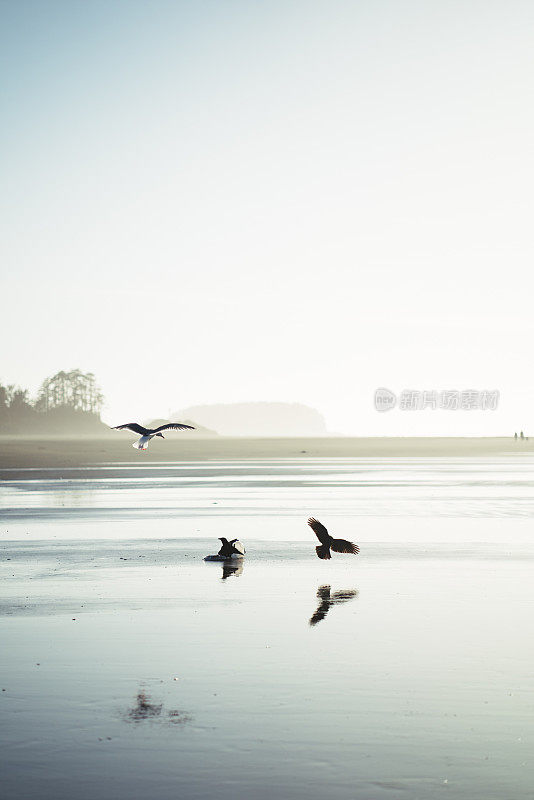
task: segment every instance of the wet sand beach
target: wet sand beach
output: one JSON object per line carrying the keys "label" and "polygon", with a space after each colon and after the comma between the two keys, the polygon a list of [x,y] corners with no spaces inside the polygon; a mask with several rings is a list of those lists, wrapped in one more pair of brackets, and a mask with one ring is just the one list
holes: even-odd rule
{"label": "wet sand beach", "polygon": [[172,463],[177,461],[232,460],[263,458],[282,459],[300,457],[322,458],[387,457],[451,457],[460,456],[473,457],[534,454],[534,440],[515,440],[511,437],[470,438],[466,437],[368,437],[274,438],[217,437],[206,438],[189,433],[168,434],[165,440],[153,439],[148,450],[141,453],[130,446],[137,436],[126,432],[110,431],[105,437],[21,437],[0,436],[0,470],[9,470],[1,474],[4,478],[17,473],[20,468],[67,467],[83,468],[95,465],[131,464],[137,466],[149,463]]}
{"label": "wet sand beach", "polygon": [[[384,798],[525,799],[532,797],[533,677],[534,646],[530,632],[534,596],[533,571],[534,458],[526,453],[517,456],[325,458],[317,457],[220,459],[134,464],[51,465],[26,472],[4,466],[0,486],[0,674],[2,787],[6,799],[170,798],[323,798],[369,800]],[[313,513],[335,534],[359,543],[360,556],[335,555],[327,563],[315,558],[315,540],[305,521]],[[248,549],[242,564],[204,563],[203,556],[217,551],[217,536],[239,537]]]}

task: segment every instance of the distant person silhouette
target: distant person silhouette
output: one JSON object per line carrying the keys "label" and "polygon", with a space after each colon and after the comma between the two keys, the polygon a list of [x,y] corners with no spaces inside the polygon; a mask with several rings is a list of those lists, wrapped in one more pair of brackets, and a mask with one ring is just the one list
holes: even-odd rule
{"label": "distant person silhouette", "polygon": [[520,437],[523,441],[524,438],[524,434],[522,430],[520,433]]}
{"label": "distant person silhouette", "polygon": [[518,436],[517,432],[516,431],[514,434],[514,438],[517,442]]}

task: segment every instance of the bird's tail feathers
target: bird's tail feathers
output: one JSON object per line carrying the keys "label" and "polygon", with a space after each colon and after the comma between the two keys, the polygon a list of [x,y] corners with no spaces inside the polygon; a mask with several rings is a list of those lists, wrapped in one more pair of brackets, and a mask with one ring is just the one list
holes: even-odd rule
{"label": "bird's tail feathers", "polygon": [[324,560],[331,559],[330,551],[328,545],[318,545],[320,546],[316,546],[316,552],[319,558]]}
{"label": "bird's tail feathers", "polygon": [[149,441],[146,437],[142,437],[137,441],[132,444],[132,445],[135,449],[146,450],[148,447],[148,441]]}

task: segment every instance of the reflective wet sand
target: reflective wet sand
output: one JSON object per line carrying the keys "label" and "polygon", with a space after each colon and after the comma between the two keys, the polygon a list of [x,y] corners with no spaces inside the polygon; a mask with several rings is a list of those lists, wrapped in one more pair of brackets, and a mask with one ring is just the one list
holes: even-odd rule
{"label": "reflective wet sand", "polygon": [[[530,753],[534,734],[533,645],[530,631],[534,596],[531,503],[533,463],[520,461],[390,459],[309,464],[287,463],[213,467],[178,465],[176,474],[120,475],[58,481],[45,475],[1,485],[0,604],[2,726],[0,730],[3,794],[8,798],[305,798],[493,798],[531,798],[533,771]],[[314,513],[332,532],[361,544],[360,556],[334,555],[330,563],[317,560],[306,517]],[[203,556],[217,551],[217,536],[240,537],[248,551],[240,566],[203,562]]]}

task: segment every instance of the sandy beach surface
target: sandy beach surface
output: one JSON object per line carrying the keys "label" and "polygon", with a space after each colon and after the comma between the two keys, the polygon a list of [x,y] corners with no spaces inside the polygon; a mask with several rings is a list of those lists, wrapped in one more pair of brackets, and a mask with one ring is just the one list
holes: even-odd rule
{"label": "sandy beach surface", "polygon": [[[125,440],[119,462],[93,451],[85,463],[79,463],[80,444],[73,444],[61,464],[58,443],[37,458],[54,462],[32,463],[3,450],[0,477],[0,672],[2,796],[9,800],[233,799],[424,800],[447,797],[456,800],[525,800],[532,797],[534,722],[532,611],[534,607],[533,567],[534,457],[525,449],[514,454],[330,456],[211,455],[207,458],[162,460],[163,446],[142,462]],[[318,561],[306,518],[315,514],[335,534],[360,543],[361,554]],[[218,536],[239,537],[248,549],[242,564],[205,563],[202,557],[217,550]]]}
{"label": "sandy beach surface", "polygon": [[511,437],[470,438],[466,437],[377,437],[263,438],[202,437],[188,432],[166,434],[165,440],[153,439],[147,451],[141,452],[129,446],[139,437],[127,431],[110,431],[105,437],[21,437],[0,436],[0,479],[17,476],[22,468],[62,468],[129,464],[138,466],[153,463],[171,464],[177,461],[236,460],[263,458],[282,459],[306,456],[310,458],[399,457],[444,457],[465,456],[469,457],[534,454],[534,440],[515,440]]}

